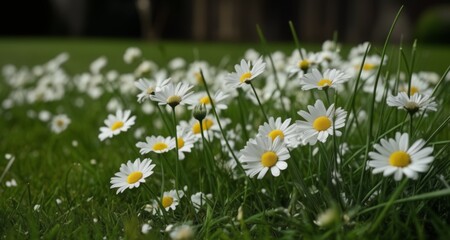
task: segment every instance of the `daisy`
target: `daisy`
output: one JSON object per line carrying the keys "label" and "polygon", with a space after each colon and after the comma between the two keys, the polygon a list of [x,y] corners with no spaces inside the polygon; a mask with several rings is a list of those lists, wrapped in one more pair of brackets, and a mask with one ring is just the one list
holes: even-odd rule
{"label": "daisy", "polygon": [[194,239],[195,237],[195,233],[193,227],[187,224],[183,224],[181,225],[176,227],[170,230],[171,231],[169,235],[172,240],[185,240]]}
{"label": "daisy", "polygon": [[145,78],[141,78],[141,79],[134,83],[137,88],[142,91],[137,95],[138,99],[138,102],[141,103],[145,101],[146,99],[150,99],[152,95],[159,91],[170,82],[170,78],[164,79],[158,78],[157,77],[156,82],[149,81],[149,80]]}
{"label": "daisy", "polygon": [[132,115],[130,118],[131,111],[129,110],[123,111],[120,109],[118,110],[117,110],[115,115],[111,114],[109,114],[107,119],[104,122],[106,126],[107,127],[102,127],[101,126],[100,131],[99,138],[101,142],[107,138],[111,138],[115,135],[117,135],[121,132],[125,132],[133,125],[134,125],[136,117]]}
{"label": "daisy", "polygon": [[241,64],[236,64],[235,67],[236,72],[231,73],[227,75],[225,79],[229,87],[236,88],[241,87],[244,83],[249,84],[250,84],[252,80],[264,72],[266,65],[267,64],[263,62],[263,60],[261,56],[253,65],[250,61],[246,62],[243,58],[240,63]]}
{"label": "daisy", "polygon": [[196,139],[193,133],[186,127],[177,126],[177,134],[178,148],[179,160],[183,160],[185,157],[185,152],[190,152],[196,141]]}
{"label": "daisy", "polygon": [[205,194],[201,192],[198,192],[192,195],[191,196],[191,201],[193,205],[196,212],[198,212],[200,209],[206,202],[208,200],[210,201],[212,198],[212,194]]}
{"label": "daisy", "polygon": [[[206,138],[213,137],[215,136],[220,138],[221,134],[220,133],[220,127],[215,118],[211,116],[206,116],[202,121],[202,127],[201,129],[200,123],[198,120],[194,119],[191,120],[189,124],[190,128],[192,132],[196,138],[200,139],[202,138],[201,131],[202,128],[203,130],[203,134],[204,134]],[[225,118],[220,120],[223,128],[231,122],[230,119]]]}
{"label": "daisy", "polygon": [[290,65],[288,70],[289,74],[290,77],[297,74],[299,78],[300,77],[305,73],[306,73],[312,68],[317,66],[318,58],[318,56],[314,53],[307,53],[305,49],[301,49],[301,55],[300,52],[296,50],[293,52],[291,57],[289,61]]}
{"label": "daisy", "polygon": [[177,209],[176,208],[179,204],[180,199],[184,196],[184,192],[180,190],[179,191],[173,190],[169,190],[171,191],[165,192],[163,193],[163,197],[153,201],[151,204],[147,204],[145,207],[145,211],[147,211],[153,214],[162,214],[161,208],[161,204],[165,211],[173,210]]}
{"label": "daisy", "polygon": [[[223,110],[228,108],[228,106],[225,102],[229,95],[219,90],[218,90],[211,99],[207,94],[206,92],[201,92],[193,95],[194,99],[198,100],[197,104],[204,104],[206,108],[206,109],[210,110],[212,108],[211,103],[212,100],[217,111]],[[188,109],[192,109],[196,106],[192,105]]]}
{"label": "daisy", "polygon": [[51,130],[57,134],[65,130],[67,127],[71,122],[71,120],[64,114],[60,114],[62,115],[57,115],[52,118],[51,126]]}
{"label": "daisy", "polygon": [[274,141],[270,137],[262,136],[257,136],[256,139],[252,139],[247,142],[247,144],[243,150],[241,150],[241,156],[238,160],[243,163],[243,167],[249,177],[253,177],[258,174],[257,178],[262,179],[270,168],[272,175],[276,177],[280,175],[280,170],[286,169],[288,165],[287,166],[286,160],[290,158],[290,155],[281,138],[277,136]]}
{"label": "daisy", "polygon": [[142,56],[142,52],[139,48],[135,47],[131,47],[127,48],[123,56],[123,59],[125,63],[130,64],[135,60],[141,57]]}
{"label": "daisy", "polygon": [[394,179],[397,181],[402,180],[403,174],[410,179],[418,179],[418,172],[427,172],[430,163],[435,159],[432,155],[433,149],[432,147],[425,147],[425,140],[419,139],[410,146],[409,145],[409,137],[407,133],[400,134],[402,133],[397,132],[394,139],[381,139],[380,144],[375,144],[374,147],[377,152],[369,152],[370,161],[368,161],[368,165],[373,168],[372,173],[375,174],[383,172],[384,177],[394,174]]}
{"label": "daisy", "polygon": [[262,136],[269,137],[274,141],[276,137],[278,137],[285,142],[288,147],[294,148],[300,143],[297,141],[298,135],[298,130],[295,124],[290,125],[292,119],[286,119],[283,123],[279,116],[276,120],[272,117],[270,117],[268,123],[267,122],[260,126],[258,130],[258,136]]}
{"label": "daisy", "polygon": [[300,120],[296,122],[299,130],[302,135],[303,133],[303,139],[304,143],[308,143],[314,145],[317,141],[325,142],[329,135],[333,135],[335,131],[336,136],[340,136],[342,132],[335,130],[344,127],[345,123],[346,111],[341,108],[335,109],[334,104],[332,104],[327,110],[321,100],[317,100],[314,105],[315,106],[308,105],[309,113],[302,110],[297,113],[307,121]]}
{"label": "daisy", "polygon": [[437,105],[435,101],[434,102],[434,97],[424,95],[416,93],[410,97],[404,92],[398,92],[400,93],[396,96],[389,95],[387,98],[387,104],[392,107],[398,107],[398,109],[404,109],[413,115],[418,112],[422,113],[425,111],[437,111]]}
{"label": "daisy", "polygon": [[145,182],[145,178],[146,178],[153,174],[153,169],[155,166],[155,164],[152,164],[152,160],[148,158],[141,160],[138,158],[132,163],[130,159],[126,164],[121,164],[120,171],[116,173],[114,177],[112,177],[110,183],[112,184],[110,188],[118,188],[116,194],[121,193],[128,188],[130,189],[139,187],[140,184]]}
{"label": "daisy", "polygon": [[336,88],[336,85],[341,84],[347,81],[351,77],[337,69],[327,69],[323,75],[318,70],[314,68],[311,73],[305,74],[301,79],[302,90],[318,89],[320,90],[324,89],[325,90],[329,88],[329,87]]}
{"label": "daisy", "polygon": [[150,152],[161,153],[167,152],[175,148],[175,143],[174,138],[170,137],[165,138],[161,136],[152,136],[150,137],[146,137],[146,142],[139,142],[135,145],[139,148],[140,148],[140,152],[142,155],[146,154]]}
{"label": "daisy", "polygon": [[195,103],[195,99],[194,101],[190,96],[194,93],[190,90],[194,87],[188,83],[179,82],[176,86],[172,83],[167,84],[166,86],[161,89],[161,91],[155,93],[155,94],[151,99],[155,101],[160,105],[164,105],[169,104],[172,108],[180,104],[182,105],[187,104],[191,105]]}

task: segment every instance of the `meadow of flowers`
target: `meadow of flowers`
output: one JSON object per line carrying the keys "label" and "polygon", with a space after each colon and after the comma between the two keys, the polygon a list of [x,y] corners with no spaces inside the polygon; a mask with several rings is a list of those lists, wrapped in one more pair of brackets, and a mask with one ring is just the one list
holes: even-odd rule
{"label": "meadow of flowers", "polygon": [[[98,58],[83,72],[69,72],[64,68],[71,56],[64,52],[44,64],[33,66],[2,66],[1,120],[12,127],[2,130],[0,192],[0,232],[2,238],[152,239],[158,238],[181,239],[320,239],[339,238],[350,239],[443,238],[450,235],[449,134],[450,107],[448,69],[438,73],[421,71],[415,64],[415,45],[410,53],[398,47],[386,54],[386,48],[373,48],[368,42],[353,46],[345,56],[336,41],[324,41],[320,52],[296,47],[291,53],[247,50],[238,61],[224,59],[218,66],[202,60],[188,62],[181,56],[169,60],[167,65],[161,65],[136,46],[125,49],[123,59]],[[122,72],[107,67],[108,63],[121,61],[132,71]]]}

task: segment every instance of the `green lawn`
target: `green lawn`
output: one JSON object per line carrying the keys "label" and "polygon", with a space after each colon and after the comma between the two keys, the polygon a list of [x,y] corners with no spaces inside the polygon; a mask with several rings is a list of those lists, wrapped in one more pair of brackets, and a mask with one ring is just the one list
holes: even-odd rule
{"label": "green lawn", "polygon": [[[145,185],[116,194],[116,189],[110,189],[110,180],[119,169],[121,164],[141,156],[135,144],[150,135],[170,136],[174,128],[170,109],[145,113],[132,91],[121,93],[124,82],[106,83],[104,76],[100,85],[106,93],[95,99],[75,87],[71,78],[63,99],[51,102],[22,103],[10,109],[0,107],[0,175],[4,172],[8,163],[4,157],[8,152],[15,157],[15,161],[0,183],[0,239],[150,239],[170,239],[170,233],[163,230],[170,224],[188,224],[193,227],[197,239],[322,239],[444,239],[450,235],[450,161],[450,134],[449,130],[450,108],[449,82],[442,81],[435,92],[438,111],[409,118],[405,110],[386,106],[386,93],[378,103],[371,93],[363,92],[361,86],[353,88],[357,78],[344,84],[343,93],[332,90],[302,91],[299,85],[286,85],[280,90],[286,97],[289,104],[285,104],[276,94],[267,93],[261,108],[241,91],[226,102],[228,109],[220,113],[221,120],[230,119],[225,132],[219,133],[212,139],[198,140],[184,161],[176,161],[175,151],[162,154],[149,153],[144,157],[151,157],[157,165]],[[88,71],[91,62],[101,56],[107,57],[108,63],[102,74],[111,69],[130,74],[136,66],[125,65],[122,55],[129,46],[141,47],[144,59],[153,60],[163,68],[173,57],[182,57],[189,63],[194,60],[207,60],[213,67],[224,63],[226,72],[231,72],[248,48],[262,49],[259,43],[241,43],[149,42],[126,40],[84,39],[46,39],[2,38],[0,42],[0,67],[8,64],[30,67],[43,64],[60,53],[67,52],[71,57],[62,67],[70,77]],[[289,167],[276,178],[269,173],[261,180],[248,177],[237,169],[232,172],[224,167],[230,158],[229,148],[234,148],[236,153],[243,149],[258,132],[258,127],[265,122],[261,109],[265,109],[269,116],[304,120],[296,113],[313,104],[319,98],[328,105],[332,102],[350,112],[341,137],[329,137],[327,141],[310,146],[301,146],[290,151]],[[429,170],[419,174],[419,180],[400,181],[364,170],[367,154],[380,139],[393,137],[397,131],[408,133],[412,140],[424,139],[433,149],[434,161]],[[193,194],[197,192],[212,193],[213,197],[196,213],[189,196],[182,198],[176,210],[153,215],[143,209],[165,190],[182,189],[184,185],[188,186],[186,193]],[[106,108],[111,99],[115,99],[137,116],[136,124],[129,130],[105,141],[99,141],[98,133],[109,113]],[[450,64],[450,46],[422,46],[418,44],[413,72],[434,71],[441,77]],[[50,132],[50,123],[38,120],[38,114],[43,111],[67,114],[71,120],[69,127],[59,135]],[[388,46],[387,53],[389,63],[380,75],[397,76],[399,46]],[[290,53],[294,50],[294,43],[269,43],[268,50]],[[6,84],[0,77],[0,105],[14,88]],[[176,121],[192,119],[190,109],[178,114]],[[320,44],[304,44],[308,51],[320,51]],[[262,88],[269,78],[255,79],[255,86]],[[411,46],[405,46],[405,59],[411,63]],[[147,234],[143,234],[141,228],[147,222],[153,229]],[[145,129],[145,134],[137,139],[133,132],[139,128]],[[345,153],[337,150],[341,143],[347,143],[349,148]],[[226,135],[235,145],[228,147],[221,139]],[[5,181],[17,180],[17,187],[7,187]],[[346,58],[351,45],[344,45],[342,57]],[[204,85],[198,83],[194,89],[198,92],[205,91]],[[375,45],[371,52],[381,54],[382,47]],[[329,224],[316,223],[320,216],[328,216],[321,219]],[[404,72],[406,68],[403,59],[399,69]],[[206,79],[212,89],[213,81]]]}

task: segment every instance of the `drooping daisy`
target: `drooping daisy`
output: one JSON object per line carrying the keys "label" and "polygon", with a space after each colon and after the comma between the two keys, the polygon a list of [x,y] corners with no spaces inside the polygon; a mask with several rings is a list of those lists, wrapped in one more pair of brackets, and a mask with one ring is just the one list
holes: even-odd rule
{"label": "drooping daisy", "polygon": [[128,188],[130,189],[139,187],[140,184],[145,182],[145,178],[146,178],[153,174],[153,169],[155,166],[155,164],[152,164],[152,160],[148,158],[141,160],[138,158],[132,163],[130,159],[126,164],[121,164],[120,171],[116,173],[114,177],[112,177],[110,183],[112,184],[110,188],[118,188],[116,194],[121,193]]}
{"label": "drooping daisy", "polygon": [[177,126],[177,134],[178,148],[179,160],[183,160],[185,157],[185,152],[191,152],[192,147],[193,149],[194,144],[197,140],[192,132],[189,128],[185,127]]}
{"label": "drooping daisy", "polygon": [[409,137],[407,133],[400,134],[402,133],[397,132],[394,139],[381,139],[380,144],[375,144],[374,147],[377,152],[369,152],[370,161],[368,161],[368,165],[373,168],[372,173],[375,174],[383,172],[383,176],[389,176],[393,174],[396,181],[402,180],[403,175],[411,179],[418,179],[418,172],[427,172],[430,163],[435,159],[432,155],[433,149],[432,147],[425,147],[425,140],[419,139],[410,146],[409,143]]}
{"label": "drooping daisy", "polygon": [[164,105],[169,104],[172,108],[178,105],[191,104],[195,104],[195,100],[190,96],[194,93],[190,91],[194,86],[186,83],[180,82],[176,85],[170,83],[161,89],[161,91],[155,93],[155,94],[151,99],[158,102],[159,105]]}
{"label": "drooping daisy", "polygon": [[57,115],[52,118],[51,126],[51,130],[56,133],[60,133],[66,129],[67,127],[71,122],[71,120],[64,114],[59,114],[61,115]]}
{"label": "drooping daisy", "polygon": [[425,111],[437,111],[437,105],[435,101],[434,102],[434,97],[422,95],[423,94],[416,93],[410,97],[404,92],[399,92],[397,96],[388,95],[387,100],[387,104],[392,107],[396,107],[399,109],[404,109],[410,113],[410,114],[414,114],[418,112],[422,113]]}
{"label": "drooping daisy", "polygon": [[139,148],[140,148],[140,152],[142,155],[150,152],[161,153],[167,152],[175,148],[175,143],[174,138],[170,137],[165,138],[161,136],[149,136],[151,137],[146,137],[146,142],[139,142],[135,145]]}
{"label": "drooping daisy", "polygon": [[[303,134],[303,142],[313,145],[318,141],[325,142],[329,135],[333,135],[333,129],[336,135],[336,136],[340,136],[341,132],[335,129],[343,128],[345,124],[346,111],[341,108],[335,109],[334,104],[332,104],[327,110],[321,100],[317,100],[314,105],[315,106],[308,105],[309,113],[302,110],[297,113],[307,121],[300,120],[296,122],[298,128],[301,134]],[[334,130],[333,127],[333,121],[334,123]]]}
{"label": "drooping daisy", "polygon": [[302,90],[318,89],[320,90],[330,88],[328,87],[336,88],[336,86],[345,82],[351,77],[340,70],[334,69],[327,69],[323,75],[318,70],[314,68],[311,73],[308,73],[301,77],[301,82]]}
{"label": "drooping daisy", "polygon": [[269,137],[273,140],[278,137],[285,142],[288,147],[294,148],[299,145],[298,138],[298,130],[295,124],[291,125],[291,119],[286,119],[283,123],[279,116],[276,120],[270,116],[269,121],[260,126],[258,130],[258,135],[263,136]]}
{"label": "drooping daisy", "polygon": [[111,138],[115,135],[117,135],[121,132],[125,132],[133,125],[134,125],[136,117],[132,115],[130,118],[131,112],[132,111],[128,110],[123,111],[120,109],[118,110],[117,110],[115,115],[111,114],[109,114],[107,119],[104,122],[106,126],[107,127],[101,127],[100,130],[101,131],[98,137],[102,141],[106,139],[107,138]]}
{"label": "drooping daisy", "polygon": [[274,140],[270,137],[262,136],[257,137],[248,141],[247,144],[243,150],[241,150],[241,156],[239,160],[242,164],[245,171],[248,176],[253,177],[258,174],[257,178],[262,179],[265,175],[270,168],[270,170],[272,175],[276,177],[280,175],[280,170],[286,169],[288,165],[285,161],[291,157],[288,150],[284,144],[282,139],[278,137]]}
{"label": "drooping daisy", "polygon": [[250,84],[252,80],[264,72],[266,65],[267,64],[263,62],[263,60],[261,56],[253,65],[249,60],[248,62],[243,59],[241,60],[240,64],[236,64],[235,67],[235,72],[228,74],[225,79],[228,86],[233,88],[237,88],[242,86],[244,84]]}
{"label": "drooping daisy", "polygon": [[135,82],[135,86],[142,91],[137,95],[138,99],[138,103],[139,101],[141,103],[147,99],[150,99],[152,95],[159,91],[170,82],[170,78],[166,79],[156,78],[156,81],[153,82],[147,79],[143,78],[142,78]]}

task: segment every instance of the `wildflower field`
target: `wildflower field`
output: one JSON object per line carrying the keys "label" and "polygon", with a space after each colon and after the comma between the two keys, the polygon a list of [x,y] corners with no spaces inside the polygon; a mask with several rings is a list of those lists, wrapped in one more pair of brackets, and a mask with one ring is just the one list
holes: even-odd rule
{"label": "wildflower field", "polygon": [[266,43],[261,33],[262,43],[233,44],[155,43],[97,40],[1,39],[0,46],[1,80],[0,85],[0,238],[6,239],[288,239],[444,239],[450,235],[450,142],[449,47],[429,47],[414,43],[375,45],[363,43],[352,46],[329,40],[317,45],[305,45],[301,43]]}

